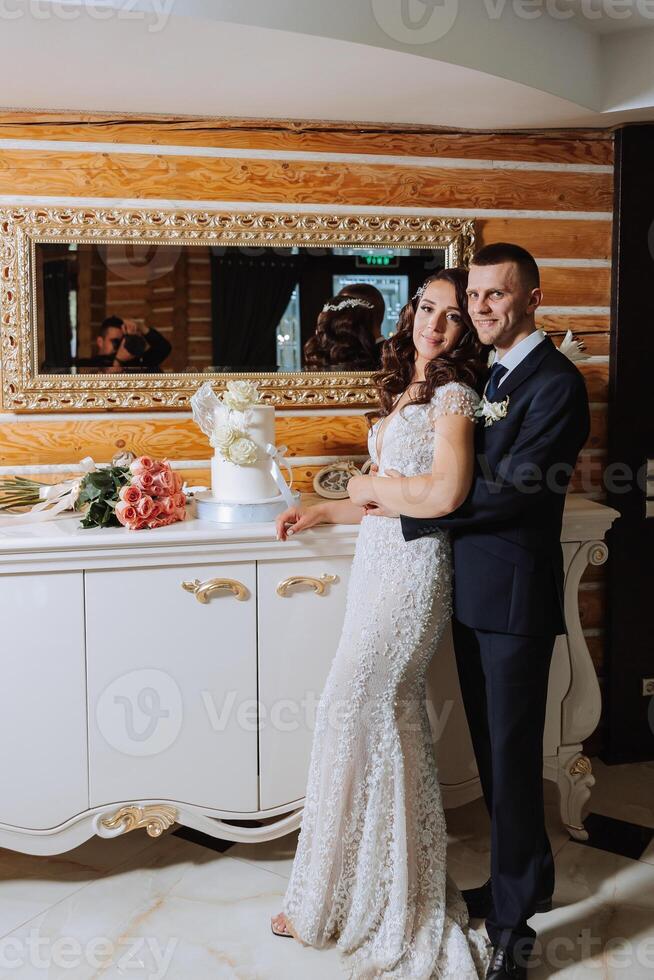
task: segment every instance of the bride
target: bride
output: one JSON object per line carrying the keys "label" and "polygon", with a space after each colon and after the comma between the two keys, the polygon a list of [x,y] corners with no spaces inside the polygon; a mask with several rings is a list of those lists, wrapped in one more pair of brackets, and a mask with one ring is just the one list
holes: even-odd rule
{"label": "bride", "polygon": [[361,523],[349,582],[343,630],[317,711],[302,826],[282,911],[272,919],[273,932],[318,948],[335,939],[352,977],[475,980],[484,977],[489,959],[483,936],[468,927],[466,904],[446,872],[447,834],[425,700],[425,674],[451,613],[451,559],[448,535],[442,531],[405,543],[398,515],[433,516],[452,512],[466,498],[472,481],[474,417],[486,361],[466,310],[467,271],[449,268],[431,276],[401,313],[397,333],[385,344],[382,370],[375,377],[383,414],[369,432],[369,452],[379,475],[353,478],[348,485],[349,500],[322,503],[308,509],[290,508],[277,518],[277,536],[283,540],[318,523]]}

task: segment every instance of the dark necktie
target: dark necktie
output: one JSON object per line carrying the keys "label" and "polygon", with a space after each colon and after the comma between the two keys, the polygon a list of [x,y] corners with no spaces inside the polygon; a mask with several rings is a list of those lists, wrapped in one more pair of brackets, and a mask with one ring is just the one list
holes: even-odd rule
{"label": "dark necktie", "polygon": [[498,392],[500,382],[503,377],[507,373],[508,369],[499,362],[495,362],[492,366],[485,394],[487,401],[491,402],[495,400]]}

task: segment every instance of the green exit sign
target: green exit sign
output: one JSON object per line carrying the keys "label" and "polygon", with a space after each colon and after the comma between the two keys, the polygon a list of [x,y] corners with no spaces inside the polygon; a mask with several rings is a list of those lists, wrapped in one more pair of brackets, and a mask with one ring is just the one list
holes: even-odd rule
{"label": "green exit sign", "polygon": [[376,254],[372,253],[356,257],[356,267],[382,267],[384,268],[397,267],[398,263],[398,257],[393,255],[383,254]]}

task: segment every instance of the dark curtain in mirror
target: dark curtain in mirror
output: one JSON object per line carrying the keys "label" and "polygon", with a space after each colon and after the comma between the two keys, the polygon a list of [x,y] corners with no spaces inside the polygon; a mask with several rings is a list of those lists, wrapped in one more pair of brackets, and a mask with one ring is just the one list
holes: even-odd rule
{"label": "dark curtain in mirror", "polygon": [[278,255],[273,250],[262,248],[257,255],[229,254],[211,256],[213,360],[217,371],[244,370],[272,372],[277,370],[276,330],[301,275],[304,255]]}
{"label": "dark curtain in mirror", "polygon": [[71,362],[71,329],[69,299],[69,276],[68,261],[63,259],[45,262],[43,267],[45,318],[49,328],[45,333],[45,359],[48,365],[67,372]]}

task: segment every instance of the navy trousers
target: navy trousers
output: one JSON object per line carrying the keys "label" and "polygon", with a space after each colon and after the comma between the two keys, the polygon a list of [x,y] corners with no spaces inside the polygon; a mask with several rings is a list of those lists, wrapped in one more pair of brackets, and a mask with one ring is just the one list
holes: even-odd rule
{"label": "navy trousers", "polygon": [[549,673],[555,637],[520,636],[477,630],[462,624],[454,618],[453,636],[461,689],[485,800],[491,819],[491,875],[493,908],[485,924],[493,945],[504,945],[515,951],[530,952],[536,933],[526,922],[534,914],[536,902],[551,895],[554,889],[554,862],[544,820],[543,777],[543,737]]}

